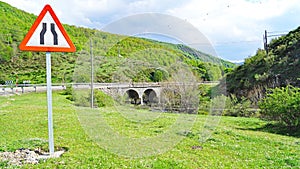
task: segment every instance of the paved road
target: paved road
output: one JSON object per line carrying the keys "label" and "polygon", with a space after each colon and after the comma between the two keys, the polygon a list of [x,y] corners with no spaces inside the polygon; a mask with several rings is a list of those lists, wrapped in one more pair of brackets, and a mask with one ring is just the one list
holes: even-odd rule
{"label": "paved road", "polygon": [[[38,86],[22,87],[13,87],[15,88],[3,87],[4,86],[0,87],[0,96],[9,95],[18,94],[34,92],[43,92],[47,91],[47,90],[46,86]],[[65,88],[65,86],[52,86],[52,89],[53,91],[58,90],[64,90]]]}
{"label": "paved road", "polygon": [[[45,84],[39,84],[37,85],[28,85],[24,87],[18,86],[20,87],[14,87],[12,88],[4,85],[0,85],[0,96],[9,95],[26,93],[35,92],[46,92],[47,90],[47,88]],[[119,88],[138,87],[149,87],[154,84],[142,83],[131,84],[129,83],[95,83],[94,86],[95,90],[97,87],[98,89],[103,88]],[[75,84],[66,84],[68,85],[72,85],[74,89],[90,89],[90,87],[91,85],[87,83],[77,83]],[[52,88],[53,91],[58,90],[62,90],[66,89],[66,85],[53,85]]]}

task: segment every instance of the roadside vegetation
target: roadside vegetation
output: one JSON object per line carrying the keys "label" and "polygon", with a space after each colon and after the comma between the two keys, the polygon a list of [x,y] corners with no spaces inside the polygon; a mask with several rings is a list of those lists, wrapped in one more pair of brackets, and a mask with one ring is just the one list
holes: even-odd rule
{"label": "roadside vegetation", "polygon": [[299,89],[300,87],[300,60],[299,56],[300,50],[300,43],[299,39],[300,35],[300,27],[285,35],[272,40],[268,45],[268,53],[264,50],[258,49],[256,54],[246,59],[244,64],[235,68],[226,74],[226,75],[218,86],[218,88],[226,88],[225,92],[220,92],[219,94],[226,95],[230,103],[225,114],[228,115],[249,117],[259,117],[266,120],[276,121],[278,128],[282,127],[282,128],[297,132],[299,127],[300,115]]}
{"label": "roadside vegetation", "polygon": [[268,120],[272,120],[276,121],[280,124],[289,128],[295,130],[299,129],[300,123],[300,88],[296,88],[291,86],[288,86],[284,88],[280,88],[270,89],[267,94],[267,95],[264,99],[259,102],[259,106],[261,110],[261,117]]}

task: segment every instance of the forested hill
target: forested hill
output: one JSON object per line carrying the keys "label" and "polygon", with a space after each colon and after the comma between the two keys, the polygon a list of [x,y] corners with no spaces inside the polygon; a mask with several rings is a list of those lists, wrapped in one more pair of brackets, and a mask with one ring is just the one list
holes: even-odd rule
{"label": "forested hill", "polygon": [[290,32],[286,35],[279,38],[271,41],[268,47],[269,51],[268,55],[265,50],[258,50],[256,55],[246,59],[244,65],[238,67],[230,74],[228,74],[226,79],[228,92],[236,95],[239,97],[243,96],[248,98],[255,102],[265,95],[266,88],[271,88],[290,85],[300,87],[300,27]]}
{"label": "forested hill", "polygon": [[[52,79],[54,83],[72,82],[75,68],[78,64],[82,64],[79,60],[89,59],[90,49],[90,40],[92,43],[93,49],[93,53],[96,58],[95,82],[111,82],[113,76],[118,68],[126,66],[121,64],[128,63],[127,59],[136,60],[141,60],[144,62],[155,62],[159,65],[143,66],[138,68],[140,72],[132,72],[136,75],[126,73],[126,76],[133,81],[158,81],[167,80],[168,76],[161,77],[161,73],[167,75],[169,72],[157,72],[157,68],[162,66],[169,66],[175,63],[177,59],[189,65],[192,70],[201,78],[205,80],[216,80],[221,78],[223,70],[229,67],[234,67],[234,64],[195,50],[186,46],[170,44],[141,38],[129,37],[107,33],[97,30],[67,25],[63,25],[77,49],[77,53],[52,53]],[[45,53],[41,52],[23,52],[19,51],[18,47],[35,20],[37,16],[20,10],[0,1],[0,84],[4,84],[6,80],[18,81],[20,83],[25,80],[29,80],[33,83],[45,83]],[[102,56],[100,62],[99,57],[97,62],[97,56]]]}

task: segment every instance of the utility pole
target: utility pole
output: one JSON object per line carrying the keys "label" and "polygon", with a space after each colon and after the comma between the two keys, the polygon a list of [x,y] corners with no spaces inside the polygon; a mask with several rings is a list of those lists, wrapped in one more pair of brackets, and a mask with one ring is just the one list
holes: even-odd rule
{"label": "utility pole", "polygon": [[94,106],[94,74],[93,76],[94,72],[93,57],[93,52],[92,39],[90,39],[90,55],[91,59],[90,57],[91,61],[91,107],[93,110]]}
{"label": "utility pole", "polygon": [[286,35],[287,34],[286,32],[288,31],[281,31],[267,32],[267,31],[266,29],[263,36],[264,48],[268,56],[269,50],[268,41],[268,37],[278,37]]}
{"label": "utility pole", "polygon": [[268,40],[267,42],[268,38],[267,40],[268,35],[267,34],[267,30],[265,30],[265,32],[263,36],[264,48],[268,56]]}

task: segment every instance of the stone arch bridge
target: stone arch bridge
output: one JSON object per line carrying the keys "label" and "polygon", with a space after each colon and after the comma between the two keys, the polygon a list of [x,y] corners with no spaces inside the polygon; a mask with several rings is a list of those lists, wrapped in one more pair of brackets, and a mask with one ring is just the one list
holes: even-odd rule
{"label": "stone arch bridge", "polygon": [[[95,83],[94,86],[95,89],[99,89],[110,95],[114,96],[118,95],[121,96],[125,96],[126,98],[125,102],[133,104],[137,104],[146,105],[154,103],[159,103],[160,105],[161,100],[161,96],[165,88],[176,85],[188,85],[190,84],[182,83]],[[90,84],[73,84],[74,89],[75,88],[90,88]],[[205,84],[212,84],[210,85],[218,84],[218,82],[200,82],[196,85]]]}
{"label": "stone arch bridge", "polygon": [[138,105],[139,104],[143,105],[147,105],[153,103],[160,103],[160,98],[163,87],[158,83],[111,83],[106,86],[97,86],[96,84],[95,88],[97,88],[101,90],[110,95],[115,95],[117,94],[121,96],[125,96],[125,102]]}

